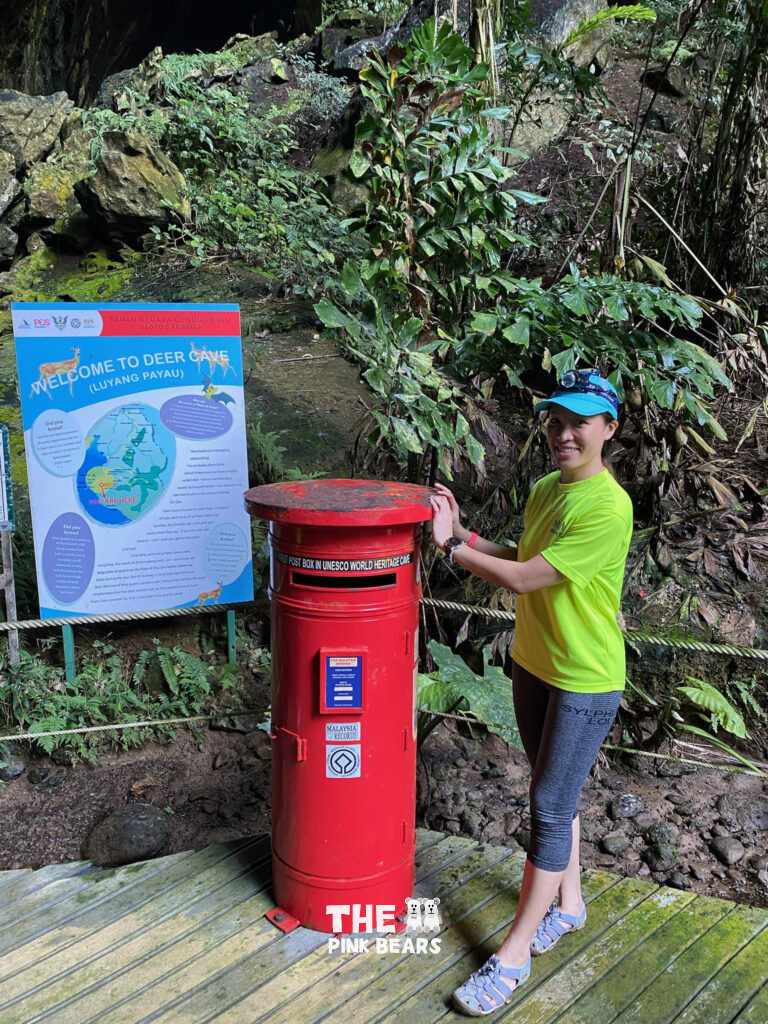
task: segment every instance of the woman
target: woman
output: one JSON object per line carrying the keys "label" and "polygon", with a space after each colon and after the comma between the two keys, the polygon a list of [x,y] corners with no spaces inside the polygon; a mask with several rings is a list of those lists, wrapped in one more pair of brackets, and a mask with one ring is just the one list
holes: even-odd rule
{"label": "woman", "polygon": [[578,796],[617,712],[625,680],[624,645],[617,619],[626,557],[632,530],[632,501],[603,465],[603,447],[617,430],[619,403],[614,387],[593,369],[566,373],[553,395],[535,405],[534,412],[547,410],[547,442],[557,470],[536,482],[526,505],[524,531],[516,550],[483,539],[461,527],[458,505],[450,491],[439,483],[433,498],[433,543],[447,552],[450,560],[492,583],[518,594],[513,658],[513,697],[521,738],[531,766],[531,834],[517,911],[511,928],[498,952],[452,994],[456,1006],[470,1016],[486,1015],[503,1005],[530,974],[531,956],[547,953],[564,934],[585,925],[586,909],[580,885]]}

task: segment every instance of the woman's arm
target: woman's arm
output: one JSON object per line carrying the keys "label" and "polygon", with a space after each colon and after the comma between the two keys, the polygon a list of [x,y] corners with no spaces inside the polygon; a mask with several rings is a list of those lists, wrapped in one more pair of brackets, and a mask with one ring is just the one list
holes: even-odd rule
{"label": "woman's arm", "polygon": [[[452,526],[452,532],[449,536],[455,536],[465,541],[469,541],[473,533],[461,524],[459,507],[451,491],[440,483],[435,483],[435,489],[439,496],[447,500],[451,512]],[[482,552],[500,559],[517,560],[517,547],[498,544],[485,538],[479,536],[471,550]]]}
{"label": "woman's arm", "polygon": [[[517,594],[528,593],[563,581],[566,577],[551,565],[541,554],[524,562],[513,561],[478,549],[479,543],[470,549],[466,544],[454,549],[453,561],[489,582],[506,588]],[[456,526],[453,511],[447,497],[439,493],[431,499],[434,511],[432,526],[432,538],[436,546],[443,548],[449,536],[459,536],[462,540],[469,531],[463,531],[464,535],[451,532]]]}

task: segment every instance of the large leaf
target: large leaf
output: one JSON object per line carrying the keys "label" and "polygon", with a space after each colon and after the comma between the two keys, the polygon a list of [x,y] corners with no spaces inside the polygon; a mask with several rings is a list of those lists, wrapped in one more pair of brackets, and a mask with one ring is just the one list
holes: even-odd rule
{"label": "large leaf", "polygon": [[680,686],[676,688],[687,697],[689,701],[698,707],[710,713],[712,726],[715,731],[720,723],[725,730],[741,738],[747,738],[747,733],[743,717],[733,704],[719,691],[709,683],[692,677],[687,677],[688,681],[695,684],[694,686]]}
{"label": "large leaf", "polygon": [[523,749],[515,715],[512,697],[512,684],[501,668],[490,664],[490,646],[483,649],[484,676],[477,676],[462,659],[448,647],[431,640],[429,644],[430,653],[438,666],[440,679],[451,686],[456,695],[460,694],[466,699],[471,711],[484,722],[491,723],[488,728],[519,749]]}

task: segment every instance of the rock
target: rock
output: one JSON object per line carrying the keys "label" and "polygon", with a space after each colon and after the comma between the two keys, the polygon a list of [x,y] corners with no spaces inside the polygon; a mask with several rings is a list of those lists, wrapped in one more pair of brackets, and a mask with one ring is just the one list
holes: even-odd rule
{"label": "rock", "polygon": [[499,842],[505,838],[505,832],[504,825],[502,821],[495,820],[488,823],[483,829],[481,835],[482,841],[491,843],[495,842]]}
{"label": "rock", "polygon": [[461,830],[460,822],[456,819],[445,819],[442,829],[450,834],[458,834]]}
{"label": "rock", "polygon": [[710,845],[711,850],[723,864],[729,866],[740,860],[745,855],[745,849],[738,839],[732,836],[721,836],[714,838]]}
{"label": "rock", "polygon": [[680,777],[685,774],[689,774],[698,771],[698,766],[669,761],[660,761],[656,769],[657,776],[662,777]]}
{"label": "rock", "polygon": [[[175,219],[187,220],[190,215],[190,202],[183,194],[185,181],[181,172],[164,153],[142,135],[110,131],[104,135],[102,152],[96,162],[96,173],[75,183],[74,190],[81,205],[98,230],[112,241],[118,238],[134,242],[153,227],[164,229]],[[177,212],[172,214],[168,204]]]}
{"label": "rock", "polygon": [[57,746],[50,754],[52,760],[56,765],[64,767],[71,767],[73,763],[73,756],[71,750],[63,746]]}
{"label": "rock", "polygon": [[618,777],[613,777],[615,778],[608,779],[606,783],[607,787],[615,791],[619,791],[624,789],[626,785],[626,780],[622,778]]}
{"label": "rock", "polygon": [[649,68],[640,78],[643,83],[652,89],[657,89],[661,93],[680,98],[688,94],[687,78],[686,73],[682,68],[674,66],[668,68],[662,67]]}
{"label": "rock", "polygon": [[484,770],[482,774],[483,778],[490,779],[506,778],[506,770],[504,766],[497,765],[493,765]]}
{"label": "rock", "polygon": [[650,870],[647,865],[643,864],[637,869],[636,873],[638,877],[648,877],[650,874]]}
{"label": "rock", "polygon": [[748,863],[751,869],[758,873],[768,870],[768,856],[758,854],[754,854],[749,858]]}
{"label": "rock", "polygon": [[[535,0],[531,5],[531,19],[538,27],[540,39],[547,48],[555,49],[562,45],[571,32],[584,21],[607,7],[606,0],[566,0],[553,10],[554,4]],[[609,21],[599,26],[564,51],[564,55],[582,67],[589,67],[600,53],[599,63],[604,66],[607,61],[607,56],[604,51],[613,34],[613,23]]]}
{"label": "rock", "polygon": [[601,830],[596,822],[588,819],[580,819],[580,835],[581,839],[587,842],[594,843],[598,839]]}
{"label": "rock", "polygon": [[27,768],[26,763],[21,758],[10,756],[4,759],[5,763],[4,767],[0,768],[0,781],[7,782],[13,781],[21,776]]}
{"label": "rock", "polygon": [[59,138],[62,128],[69,117],[74,105],[65,92],[59,92],[46,96],[32,96],[4,88],[0,92],[0,150],[10,153],[14,160],[16,175],[50,154]]}
{"label": "rock", "polygon": [[675,806],[680,806],[686,804],[688,800],[688,798],[679,793],[670,793],[664,796],[667,801]]}
{"label": "rock", "polygon": [[644,833],[644,839],[650,845],[662,843],[671,843],[676,837],[678,829],[674,826],[662,821],[658,821],[649,826]]}
{"label": "rock", "polygon": [[272,753],[272,742],[268,734],[262,730],[257,729],[245,735],[244,742],[248,750],[258,757],[263,760],[267,760],[271,759]]}
{"label": "rock", "polygon": [[48,775],[33,788],[37,791],[45,791],[56,787],[64,781],[67,773],[62,769],[52,775]]}
{"label": "rock", "polygon": [[529,848],[531,840],[531,832],[530,828],[520,828],[515,837],[516,841],[519,843],[521,848],[527,851]]}
{"label": "rock", "polygon": [[152,804],[132,803],[119,808],[93,829],[88,841],[86,855],[96,864],[102,866],[125,864],[158,856],[165,847],[170,836],[171,826],[168,815]]}
{"label": "rock", "polygon": [[215,756],[212,763],[212,770],[218,770],[228,765],[232,764],[237,760],[234,751],[229,748],[222,748]]}
{"label": "rock", "polygon": [[126,69],[108,76],[102,82],[92,106],[100,108],[107,108],[117,111],[130,110],[136,103],[131,93],[142,95],[150,99],[154,97],[162,76],[162,65],[163,55],[161,47],[155,47],[137,68]]}
{"label": "rock", "polygon": [[46,779],[50,773],[50,768],[46,766],[38,766],[30,769],[28,776],[28,780],[31,785],[35,785]]}
{"label": "rock", "polygon": [[604,836],[600,842],[600,848],[605,852],[610,855],[616,856],[622,853],[629,847],[630,843],[628,837],[619,832],[613,832]]}
{"label": "rock", "polygon": [[732,829],[721,823],[716,823],[711,830],[712,837],[726,837],[732,835]]}
{"label": "rock", "polygon": [[467,808],[460,815],[460,822],[462,830],[468,835],[473,836],[478,835],[482,826],[482,816],[475,810]]}
{"label": "rock", "polygon": [[758,872],[758,879],[768,890],[768,870]]}
{"label": "rock", "polygon": [[640,798],[631,793],[623,793],[612,800],[609,806],[608,813],[613,820],[619,820],[633,817],[642,812],[646,809]]}
{"label": "rock", "polygon": [[448,779],[449,773],[449,768],[447,764],[442,763],[434,766],[431,773],[434,779],[440,781],[444,781]]}
{"label": "rock", "polygon": [[0,150],[0,219],[4,214],[19,199],[22,193],[22,187],[16,177],[14,157],[10,153]]}
{"label": "rock", "polygon": [[0,262],[6,263],[12,259],[16,252],[18,244],[18,236],[8,225],[0,224]]}
{"label": "rock", "polygon": [[685,890],[690,889],[692,885],[690,878],[681,872],[676,871],[668,878],[666,883],[667,885],[678,889]]}
{"label": "rock", "polygon": [[651,811],[643,811],[632,819],[632,825],[641,832],[644,832],[657,821],[657,815]]}
{"label": "rock", "polygon": [[699,861],[690,865],[691,874],[698,880],[702,882],[706,882],[709,880],[711,873],[711,865],[705,861]]}
{"label": "rock", "polygon": [[643,856],[651,871],[666,871],[674,867],[678,860],[679,856],[679,852],[675,846],[669,843],[656,843],[649,847],[645,852]]}
{"label": "rock", "polygon": [[511,810],[504,813],[504,829],[507,836],[511,835],[516,832],[520,825],[521,820],[520,815]]}
{"label": "rock", "polygon": [[763,830],[768,829],[768,799],[755,797],[753,798],[724,794],[719,797],[716,806],[723,822],[729,825],[735,825],[744,828],[751,828]]}

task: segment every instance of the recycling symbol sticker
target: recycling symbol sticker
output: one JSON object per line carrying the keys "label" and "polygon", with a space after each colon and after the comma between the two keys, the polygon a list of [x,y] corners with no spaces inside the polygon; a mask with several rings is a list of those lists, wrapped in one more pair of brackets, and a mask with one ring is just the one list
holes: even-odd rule
{"label": "recycling symbol sticker", "polygon": [[357,778],[361,777],[361,765],[360,744],[351,745],[326,745],[326,777],[344,779]]}

